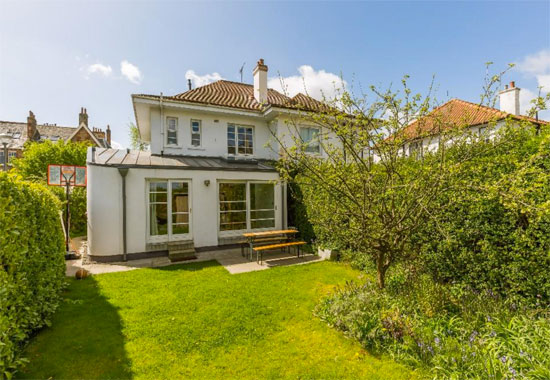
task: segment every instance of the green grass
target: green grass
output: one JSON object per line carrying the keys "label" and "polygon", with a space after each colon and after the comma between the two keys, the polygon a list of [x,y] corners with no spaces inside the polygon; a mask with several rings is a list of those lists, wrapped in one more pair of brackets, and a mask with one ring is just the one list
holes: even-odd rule
{"label": "green grass", "polygon": [[25,353],[30,362],[19,378],[135,378],[139,379],[210,378],[323,378],[407,379],[420,377],[388,358],[371,356],[356,343],[317,319],[312,312],[319,299],[337,285],[358,277],[360,273],[344,265],[328,262],[289,267],[281,267],[263,271],[232,275],[215,262],[209,262],[99,275],[80,281],[71,280],[64,302],[55,316],[51,328],[45,329],[32,339]]}

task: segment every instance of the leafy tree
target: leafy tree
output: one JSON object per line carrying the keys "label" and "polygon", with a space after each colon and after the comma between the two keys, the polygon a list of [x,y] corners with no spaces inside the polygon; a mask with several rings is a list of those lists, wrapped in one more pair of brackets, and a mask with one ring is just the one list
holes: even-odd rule
{"label": "leafy tree", "polygon": [[131,150],[132,149],[137,150],[144,151],[148,149],[148,144],[144,142],[141,140],[141,136],[138,127],[132,122],[128,124]]}
{"label": "leafy tree", "polygon": [[[302,191],[309,217],[320,242],[333,248],[347,249],[371,259],[376,266],[378,287],[385,287],[385,275],[389,267],[396,262],[414,258],[414,233],[440,209],[451,207],[451,203],[443,204],[438,202],[440,195],[448,191],[449,179],[480,152],[467,148],[478,136],[463,125],[449,125],[447,120],[431,115],[431,130],[423,130],[420,122],[417,134],[422,138],[438,133],[438,148],[421,154],[405,154],[408,147],[414,142],[407,128],[413,120],[424,120],[437,104],[431,86],[426,95],[413,94],[407,83],[407,76],[402,79],[400,90],[382,90],[374,86],[360,98],[343,89],[335,99],[324,99],[328,105],[322,113],[301,112],[287,119],[288,134],[273,134],[282,155],[280,170],[282,177],[299,185]],[[481,100],[484,104],[493,105],[497,86],[503,73],[487,78]],[[301,133],[304,127],[316,127],[320,132],[311,140],[306,142]],[[483,150],[493,149],[494,144],[483,144]],[[317,143],[322,155],[310,153],[316,150]],[[301,174],[293,176],[296,171]]]}
{"label": "leafy tree", "polygon": [[[47,182],[47,169],[49,164],[67,165],[86,166],[86,152],[91,143],[85,142],[77,143],[71,142],[67,142],[60,140],[56,142],[48,140],[41,142],[29,142],[25,147],[23,158],[14,159],[13,163],[14,173],[18,174],[26,180],[44,184]],[[83,233],[86,229],[86,188],[74,187],[71,193],[71,232],[76,233]],[[62,202],[66,202],[65,195],[65,191],[63,188],[47,186]]]}

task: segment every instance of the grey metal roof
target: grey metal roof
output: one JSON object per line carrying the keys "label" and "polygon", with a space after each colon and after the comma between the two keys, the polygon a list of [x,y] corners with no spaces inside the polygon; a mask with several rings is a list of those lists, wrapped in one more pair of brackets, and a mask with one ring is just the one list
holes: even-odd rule
{"label": "grey metal roof", "polygon": [[122,149],[113,149],[95,148],[94,158],[89,155],[88,160],[88,165],[94,165],[116,167],[139,168],[145,169],[149,168],[160,169],[199,170],[243,171],[259,171],[276,172],[276,169],[265,160],[233,160],[220,157],[182,156],[152,155],[150,151],[142,151]]}

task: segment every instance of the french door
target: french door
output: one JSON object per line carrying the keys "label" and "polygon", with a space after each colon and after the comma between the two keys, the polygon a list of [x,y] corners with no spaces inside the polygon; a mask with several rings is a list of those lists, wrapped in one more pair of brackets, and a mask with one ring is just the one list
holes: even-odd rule
{"label": "french door", "polygon": [[148,183],[148,232],[149,240],[153,242],[175,241],[190,239],[192,235],[191,216],[191,190],[190,181],[176,180],[150,180]]}

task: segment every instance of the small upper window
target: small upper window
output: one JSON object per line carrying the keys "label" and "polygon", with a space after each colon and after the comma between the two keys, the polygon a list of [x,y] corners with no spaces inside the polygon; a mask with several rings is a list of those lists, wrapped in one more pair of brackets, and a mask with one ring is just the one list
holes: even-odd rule
{"label": "small upper window", "polygon": [[201,121],[199,120],[191,120],[191,145],[194,147],[200,147],[201,145]]}
{"label": "small upper window", "polygon": [[178,143],[177,119],[178,118],[169,117],[167,119],[167,145],[177,145]]}
{"label": "small upper window", "polygon": [[423,146],[422,141],[423,140],[417,140],[419,141],[414,141],[410,143],[409,144],[409,156],[412,157],[418,158],[422,157],[423,152],[422,151]]}
{"label": "small upper window", "polygon": [[314,128],[307,127],[305,128],[300,128],[300,137],[305,145],[305,151],[309,153],[320,153],[319,132],[319,128]]}

